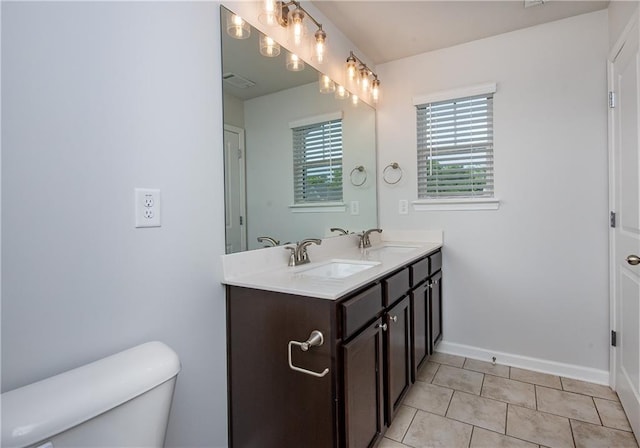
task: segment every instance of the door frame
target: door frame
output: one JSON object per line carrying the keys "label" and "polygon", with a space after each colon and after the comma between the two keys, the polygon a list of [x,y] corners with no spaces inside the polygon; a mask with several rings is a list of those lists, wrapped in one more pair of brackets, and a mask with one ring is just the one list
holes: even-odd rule
{"label": "door frame", "polygon": [[[609,210],[617,213],[615,191],[617,182],[616,173],[615,144],[616,134],[615,108],[608,107],[608,152],[609,174]],[[609,226],[609,259],[610,331],[616,331],[618,327],[617,316],[617,298],[616,281],[617,275],[616,252],[616,229]],[[613,92],[615,88],[614,69],[614,62],[622,50],[630,35],[633,28],[640,20],[640,6],[631,17],[610,51],[607,60],[607,78],[608,92]],[[617,356],[616,347],[609,345],[610,356],[609,383],[612,389],[616,390],[616,378],[617,370],[616,366]]]}
{"label": "door frame", "polygon": [[[240,210],[240,214],[243,218],[243,222],[240,226],[241,230],[240,234],[241,238],[241,250],[243,251],[247,250],[248,239],[247,230],[247,219],[246,174],[246,161],[245,138],[245,129],[228,124],[224,124],[224,131],[227,131],[238,134],[239,138],[239,149],[241,152],[242,163],[239,163],[239,192],[240,202],[239,206]],[[227,213],[227,206],[225,203],[225,213]]]}

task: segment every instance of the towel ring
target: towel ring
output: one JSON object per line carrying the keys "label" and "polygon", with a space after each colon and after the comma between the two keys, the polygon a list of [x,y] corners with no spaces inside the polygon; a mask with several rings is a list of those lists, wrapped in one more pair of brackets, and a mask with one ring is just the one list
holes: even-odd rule
{"label": "towel ring", "polygon": [[[350,176],[350,181],[352,185],[357,187],[361,186],[366,182],[367,178],[367,173],[365,168],[361,165],[360,165],[358,166],[357,166],[351,171]],[[360,183],[354,182],[354,173],[356,173],[357,172],[364,173],[364,178],[362,182],[358,182]]]}
{"label": "towel ring", "polygon": [[[383,180],[388,184],[392,185],[396,184],[401,180],[403,175],[403,171],[402,169],[397,162],[392,162],[384,168],[383,173]],[[395,170],[399,170],[399,174],[398,178],[394,181],[390,181],[387,177],[388,175],[389,169]]]}

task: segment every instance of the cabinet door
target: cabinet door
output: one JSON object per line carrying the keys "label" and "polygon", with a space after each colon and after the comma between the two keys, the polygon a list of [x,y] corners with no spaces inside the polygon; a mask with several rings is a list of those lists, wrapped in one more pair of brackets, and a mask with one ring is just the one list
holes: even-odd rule
{"label": "cabinet door", "polygon": [[428,354],[430,337],[429,332],[428,306],[428,284],[424,283],[413,290],[411,294],[411,315],[412,319],[411,332],[412,358],[411,361],[411,376],[412,382],[415,382],[417,375],[417,369],[421,363]]}
{"label": "cabinet door", "polygon": [[411,384],[411,326],[410,297],[406,296],[387,312],[386,353],[386,386],[387,422],[389,425],[398,408],[405,393],[409,388]]}
{"label": "cabinet door", "polygon": [[429,300],[431,321],[431,352],[442,337],[442,273],[439,272],[430,278]]}
{"label": "cabinet door", "polygon": [[382,321],[378,319],[347,344],[343,345],[344,377],[345,416],[345,447],[350,448],[366,448],[374,445],[384,429],[382,359],[383,354]]}

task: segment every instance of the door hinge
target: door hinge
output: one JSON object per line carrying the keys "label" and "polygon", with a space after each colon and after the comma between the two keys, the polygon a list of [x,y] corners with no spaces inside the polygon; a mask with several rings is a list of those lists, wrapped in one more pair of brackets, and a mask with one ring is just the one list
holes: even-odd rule
{"label": "door hinge", "polygon": [[239,224],[242,225],[243,225],[243,216],[240,216],[239,219]]}
{"label": "door hinge", "polygon": [[616,347],[617,345],[617,335],[616,331],[611,330],[611,346]]}
{"label": "door hinge", "polygon": [[238,159],[242,159],[243,158],[243,154],[242,149],[238,149],[237,152]]}
{"label": "door hinge", "polygon": [[610,226],[611,228],[615,228],[616,226],[616,213],[613,211],[611,211],[610,214]]}
{"label": "door hinge", "polygon": [[615,98],[616,100],[615,92],[613,91],[609,91],[608,96],[608,98],[609,108],[613,109],[614,107],[615,109]]}

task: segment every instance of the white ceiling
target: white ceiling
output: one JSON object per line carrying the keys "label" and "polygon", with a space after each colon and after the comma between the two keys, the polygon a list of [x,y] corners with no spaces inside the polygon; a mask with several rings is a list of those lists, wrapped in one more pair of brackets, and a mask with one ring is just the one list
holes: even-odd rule
{"label": "white ceiling", "polygon": [[[345,0],[314,0],[313,4],[332,22],[365,54],[376,64],[382,63],[503,33],[606,8],[609,1],[579,0],[548,0],[542,5],[525,8],[523,0],[481,1],[442,1],[420,0],[409,1]],[[331,36],[327,36],[329,46]]]}

